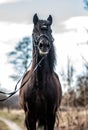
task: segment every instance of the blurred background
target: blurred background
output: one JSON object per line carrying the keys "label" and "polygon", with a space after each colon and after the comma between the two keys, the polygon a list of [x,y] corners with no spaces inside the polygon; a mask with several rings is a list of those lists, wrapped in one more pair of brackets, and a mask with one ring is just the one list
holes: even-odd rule
{"label": "blurred background", "polygon": [[[25,71],[29,70],[31,66],[32,54],[32,36],[33,24],[32,20],[35,13],[37,13],[40,19],[47,19],[50,13],[53,18],[52,30],[54,39],[55,39],[54,44],[56,51],[56,55],[57,61],[55,70],[59,76],[62,85],[63,95],[62,102],[59,115],[60,121],[59,126],[61,130],[88,130],[88,0],[36,0],[0,0],[0,91],[7,92],[13,92],[16,84],[22,77]],[[23,128],[25,127],[19,123],[23,119],[21,118],[22,112],[20,109],[18,93],[11,98],[4,102],[0,102],[0,103],[1,115],[8,119],[9,116],[5,117],[7,112],[7,115],[15,113],[13,117],[15,118],[10,120],[18,120],[18,124]],[[8,95],[0,93],[0,99],[6,98]],[[12,109],[19,109],[13,113]],[[20,81],[17,87],[18,89],[20,86]]]}

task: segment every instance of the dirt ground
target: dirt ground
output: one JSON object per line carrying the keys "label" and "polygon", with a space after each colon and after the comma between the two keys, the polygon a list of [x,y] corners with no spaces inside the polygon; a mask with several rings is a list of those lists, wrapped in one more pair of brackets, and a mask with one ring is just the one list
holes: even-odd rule
{"label": "dirt ground", "polygon": [[4,122],[8,127],[10,130],[22,130],[17,124],[7,119],[0,117],[0,120]]}

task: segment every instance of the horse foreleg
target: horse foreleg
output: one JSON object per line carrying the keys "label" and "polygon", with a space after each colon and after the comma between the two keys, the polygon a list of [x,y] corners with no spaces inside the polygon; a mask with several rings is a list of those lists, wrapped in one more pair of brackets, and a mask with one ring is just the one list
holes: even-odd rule
{"label": "horse foreleg", "polygon": [[55,114],[52,114],[52,113],[48,116],[47,123],[47,130],[54,130],[55,120],[55,116],[56,118]]}
{"label": "horse foreleg", "polygon": [[28,112],[26,112],[25,115],[25,123],[27,130],[30,130],[30,128],[28,120]]}
{"label": "horse foreleg", "polygon": [[26,126],[27,130],[36,130],[36,121],[30,116],[29,112],[26,112],[25,121]]}
{"label": "horse foreleg", "polygon": [[24,112],[25,110],[25,123],[27,130],[36,130],[36,122],[33,118],[33,116],[32,116],[28,106],[28,102],[26,102]]}

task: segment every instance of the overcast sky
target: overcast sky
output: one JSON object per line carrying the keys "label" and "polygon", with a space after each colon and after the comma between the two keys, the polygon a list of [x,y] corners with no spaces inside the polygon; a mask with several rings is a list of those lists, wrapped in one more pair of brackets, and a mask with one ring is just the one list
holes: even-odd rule
{"label": "overcast sky", "polygon": [[32,24],[32,18],[34,14],[34,13],[38,13],[38,14],[42,19],[42,17],[44,18],[48,17],[49,13],[50,14],[53,16],[54,20],[54,30],[58,32],[60,32],[63,26],[61,26],[61,23],[66,20],[70,18],[70,17],[83,16],[88,15],[88,13],[85,9],[84,11],[83,4],[83,0],[0,0],[0,21],[6,21],[18,23],[25,23]]}
{"label": "overcast sky", "polygon": [[32,33],[32,27],[33,29],[32,21],[34,13],[37,13],[40,19],[47,19],[50,13],[51,14],[53,18],[53,23],[52,27],[53,33],[55,40],[55,44],[57,55],[57,65],[56,69],[59,75],[61,69],[65,68],[65,72],[66,70],[67,57],[68,55],[71,59],[73,64],[76,68],[79,74],[82,66],[81,63],[82,60],[80,55],[82,54],[87,59],[88,59],[87,52],[88,48],[86,45],[80,46],[80,43],[84,43],[88,41],[88,34],[86,30],[87,28],[88,30],[88,12],[84,8],[83,0],[0,0],[0,58],[0,82],[2,86],[2,87],[14,89],[12,88],[16,85],[13,83],[12,79],[9,78],[9,76],[13,71],[11,65],[7,64],[8,59],[6,55],[6,53],[11,51],[13,50],[15,45],[25,36],[30,36]]}

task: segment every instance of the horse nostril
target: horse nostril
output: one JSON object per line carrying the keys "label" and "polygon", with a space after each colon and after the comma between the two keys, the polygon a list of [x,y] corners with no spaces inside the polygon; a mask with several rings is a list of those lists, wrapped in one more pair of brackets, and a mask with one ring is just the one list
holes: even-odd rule
{"label": "horse nostril", "polygon": [[40,42],[39,47],[42,48],[43,46],[42,42],[41,44]]}
{"label": "horse nostril", "polygon": [[50,44],[46,44],[40,43],[39,46],[39,48],[44,48],[42,47],[49,48],[50,46]]}
{"label": "horse nostril", "polygon": [[51,45],[47,44],[47,48],[51,47],[49,46]]}

